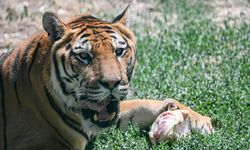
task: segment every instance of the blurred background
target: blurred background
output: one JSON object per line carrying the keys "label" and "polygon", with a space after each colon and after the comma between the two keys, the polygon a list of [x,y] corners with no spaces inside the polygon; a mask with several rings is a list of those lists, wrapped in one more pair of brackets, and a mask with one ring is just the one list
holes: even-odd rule
{"label": "blurred background", "polygon": [[[0,0],[0,49],[11,48],[15,46],[17,42],[28,37],[30,35],[36,32],[42,28],[41,22],[43,13],[46,11],[50,11],[54,12],[64,19],[84,13],[89,13],[99,18],[110,21],[117,15],[129,4],[131,0]],[[141,36],[146,32],[149,32],[155,36],[160,32],[159,28],[166,28],[177,25],[182,19],[176,11],[172,10],[165,10],[168,9],[175,9],[179,2],[176,3],[174,0],[134,0],[130,13],[130,24],[133,30]],[[209,18],[213,21],[219,24],[225,20],[240,21],[250,21],[250,8],[249,1],[245,0],[208,0],[202,2],[207,8],[202,12],[202,17]],[[200,5],[200,0],[185,0],[192,5]],[[168,6],[166,8],[166,1]]]}

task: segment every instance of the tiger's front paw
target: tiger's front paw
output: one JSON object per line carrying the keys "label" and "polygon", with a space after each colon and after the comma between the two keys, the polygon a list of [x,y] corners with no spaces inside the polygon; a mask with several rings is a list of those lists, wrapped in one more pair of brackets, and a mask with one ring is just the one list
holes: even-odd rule
{"label": "tiger's front paw", "polygon": [[211,122],[211,118],[206,116],[202,116],[202,115],[183,105],[181,104],[177,101],[173,99],[165,99],[164,102],[163,107],[162,109],[166,111],[170,110],[174,110],[178,109],[182,110],[186,110],[188,113],[189,121],[190,119],[191,129],[199,130],[198,131],[204,134],[210,134],[214,132],[214,129]]}
{"label": "tiger's front paw", "polygon": [[214,129],[212,125],[211,118],[206,116],[195,116],[192,114],[188,117],[190,117],[191,124],[191,128],[200,132],[203,134],[210,134],[214,132]]}

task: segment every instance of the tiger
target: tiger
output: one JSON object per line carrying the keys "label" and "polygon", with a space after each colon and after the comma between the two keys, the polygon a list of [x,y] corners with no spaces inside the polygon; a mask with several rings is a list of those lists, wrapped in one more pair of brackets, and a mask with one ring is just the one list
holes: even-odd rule
{"label": "tiger", "polygon": [[[0,139],[0,149],[5,150],[32,150],[36,149],[51,150],[84,150],[87,144],[95,137],[115,124],[119,128],[126,130],[130,122],[137,124],[140,129],[149,127],[161,112],[168,110],[170,106],[175,105],[180,109],[188,109],[191,120],[201,126],[210,126],[212,123],[202,119],[200,114],[183,105],[174,99],[170,102],[144,99],[124,100],[128,93],[130,88],[130,83],[135,69],[137,48],[135,35],[127,26],[127,16],[129,6],[111,22],[105,21],[88,14],[73,17],[66,21],[62,21],[55,13],[49,12],[45,12],[42,19],[43,30],[40,31],[22,42],[13,50],[0,52]],[[207,129],[209,133],[211,129]]]}

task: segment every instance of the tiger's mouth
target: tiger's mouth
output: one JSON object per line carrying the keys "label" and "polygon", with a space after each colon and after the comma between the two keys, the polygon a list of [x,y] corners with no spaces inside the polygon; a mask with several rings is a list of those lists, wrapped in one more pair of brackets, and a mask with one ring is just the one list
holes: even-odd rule
{"label": "tiger's mouth", "polygon": [[81,101],[80,104],[80,108],[82,109],[83,117],[84,115],[87,120],[89,118],[93,123],[101,127],[107,127],[112,125],[112,123],[114,123],[117,118],[119,110],[119,102],[120,101],[112,99],[114,100],[106,100],[99,102]]}

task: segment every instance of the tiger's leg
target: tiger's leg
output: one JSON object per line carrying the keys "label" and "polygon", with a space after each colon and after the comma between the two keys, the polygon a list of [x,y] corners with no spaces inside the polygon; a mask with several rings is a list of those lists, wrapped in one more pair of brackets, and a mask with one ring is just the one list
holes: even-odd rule
{"label": "tiger's leg", "polygon": [[151,100],[137,99],[135,100],[126,100],[121,102],[120,107],[120,114],[119,116],[120,118],[118,122],[118,126],[122,129],[126,129],[128,126],[129,122],[133,123],[139,126],[141,129],[150,127],[157,117],[160,114],[164,111],[174,109],[178,109],[187,110],[189,119],[190,119],[191,127],[193,129],[198,129],[202,131],[202,133],[211,133],[214,131],[213,130],[210,117],[203,116],[200,114],[194,111],[188,107],[173,99],[167,99],[163,101],[155,100]]}

